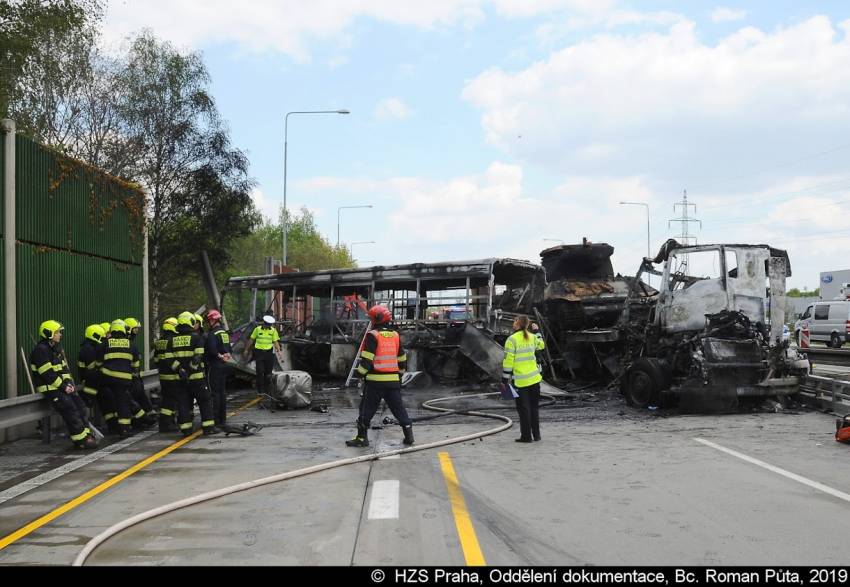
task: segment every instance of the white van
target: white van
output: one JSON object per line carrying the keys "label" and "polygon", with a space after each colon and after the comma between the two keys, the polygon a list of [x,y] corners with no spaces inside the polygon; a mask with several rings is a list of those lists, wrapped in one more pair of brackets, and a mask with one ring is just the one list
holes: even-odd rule
{"label": "white van", "polygon": [[800,344],[800,331],[807,326],[810,333],[810,342],[823,342],[834,348],[839,348],[846,342],[850,342],[850,301],[824,301],[809,305],[795,325],[795,335],[798,345]]}

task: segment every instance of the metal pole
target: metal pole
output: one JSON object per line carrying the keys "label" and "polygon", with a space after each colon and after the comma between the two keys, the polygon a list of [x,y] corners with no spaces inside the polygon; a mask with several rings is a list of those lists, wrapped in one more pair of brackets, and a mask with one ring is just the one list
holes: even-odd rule
{"label": "metal pole", "polygon": [[283,251],[282,262],[284,266],[287,266],[287,162],[288,140],[288,118],[291,112],[286,114],[285,119],[285,138],[284,161],[284,189],[283,212],[282,222],[283,240]]}
{"label": "metal pole", "polygon": [[3,269],[5,276],[4,301],[5,343],[6,399],[13,398],[18,396],[17,365],[17,352],[16,275],[16,169],[16,126],[13,120],[3,120],[0,125],[4,134],[5,151],[4,172],[5,181],[3,188],[4,224]]}
{"label": "metal pole", "polygon": [[646,205],[647,219],[647,257],[651,257],[650,242],[650,213],[648,204]]}
{"label": "metal pole", "polygon": [[340,244],[340,216],[342,207],[338,207],[338,212],[337,233],[337,248],[339,248]]}
{"label": "metal pole", "polygon": [[152,335],[156,332],[155,328],[150,319],[149,294],[149,278],[148,255],[148,233],[146,225],[144,228],[144,242],[142,272],[143,270],[143,325],[145,337],[144,338],[144,357],[143,362],[145,371],[150,370],[150,350],[151,346],[149,343]]}
{"label": "metal pole", "polygon": [[288,231],[287,212],[287,166],[288,144],[288,117],[293,114],[350,114],[350,111],[346,109],[341,109],[337,110],[295,111],[286,113],[285,118],[285,134],[284,157],[284,189],[283,212],[282,226],[283,232],[283,257],[282,261],[284,266],[287,266],[287,235]]}

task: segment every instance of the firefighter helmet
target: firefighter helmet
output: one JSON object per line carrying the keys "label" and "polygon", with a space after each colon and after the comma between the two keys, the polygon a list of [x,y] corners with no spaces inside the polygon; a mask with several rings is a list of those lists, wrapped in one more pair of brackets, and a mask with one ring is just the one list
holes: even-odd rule
{"label": "firefighter helmet", "polygon": [[41,323],[39,327],[39,335],[46,339],[52,339],[56,332],[59,331],[64,330],[64,328],[58,321],[52,320],[48,320]]}
{"label": "firefighter helmet", "polygon": [[111,323],[110,327],[110,331],[124,334],[128,333],[127,325],[125,321],[121,319],[116,319]]}
{"label": "firefighter helmet", "polygon": [[103,339],[106,333],[100,324],[92,324],[86,328],[84,333],[85,339],[98,343]]}
{"label": "firefighter helmet", "polygon": [[392,318],[390,311],[384,306],[380,305],[376,305],[368,310],[368,315],[372,322],[377,325],[390,322]]}
{"label": "firefighter helmet", "polygon": [[177,319],[178,321],[178,325],[187,325],[194,328],[195,322],[195,316],[192,312],[185,311],[180,313]]}

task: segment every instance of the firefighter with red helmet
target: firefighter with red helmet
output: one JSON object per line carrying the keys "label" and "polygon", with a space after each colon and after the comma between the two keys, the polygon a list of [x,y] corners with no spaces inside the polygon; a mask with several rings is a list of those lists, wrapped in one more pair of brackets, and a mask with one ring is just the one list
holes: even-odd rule
{"label": "firefighter with red helmet", "polygon": [[357,435],[351,440],[346,441],[346,446],[357,447],[369,447],[368,434],[370,423],[383,398],[396,420],[402,427],[404,438],[403,443],[411,446],[414,442],[411,420],[403,404],[401,394],[401,377],[406,367],[406,355],[402,346],[399,333],[390,327],[392,315],[386,307],[378,305],[367,311],[372,323],[372,329],[368,331],[363,347],[359,355],[357,374],[365,379],[365,383],[357,426]]}

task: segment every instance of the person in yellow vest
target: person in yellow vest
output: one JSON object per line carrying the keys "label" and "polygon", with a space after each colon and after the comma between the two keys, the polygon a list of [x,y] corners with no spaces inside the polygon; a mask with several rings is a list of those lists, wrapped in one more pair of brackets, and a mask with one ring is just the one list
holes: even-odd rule
{"label": "person in yellow vest", "polygon": [[510,386],[515,397],[516,408],[519,416],[521,435],[517,442],[528,443],[541,440],[539,424],[539,404],[541,375],[535,352],[546,347],[541,335],[530,332],[531,322],[527,316],[521,315],[515,319],[513,325],[514,333],[505,341],[505,356],[503,362],[502,387]]}
{"label": "person in yellow vest", "polygon": [[263,318],[263,323],[255,327],[245,348],[245,354],[248,358],[253,346],[254,353],[256,376],[256,385],[257,393],[267,393],[268,387],[273,369],[275,358],[273,350],[280,352],[281,347],[279,334],[274,327],[275,319],[272,315],[266,314]]}

